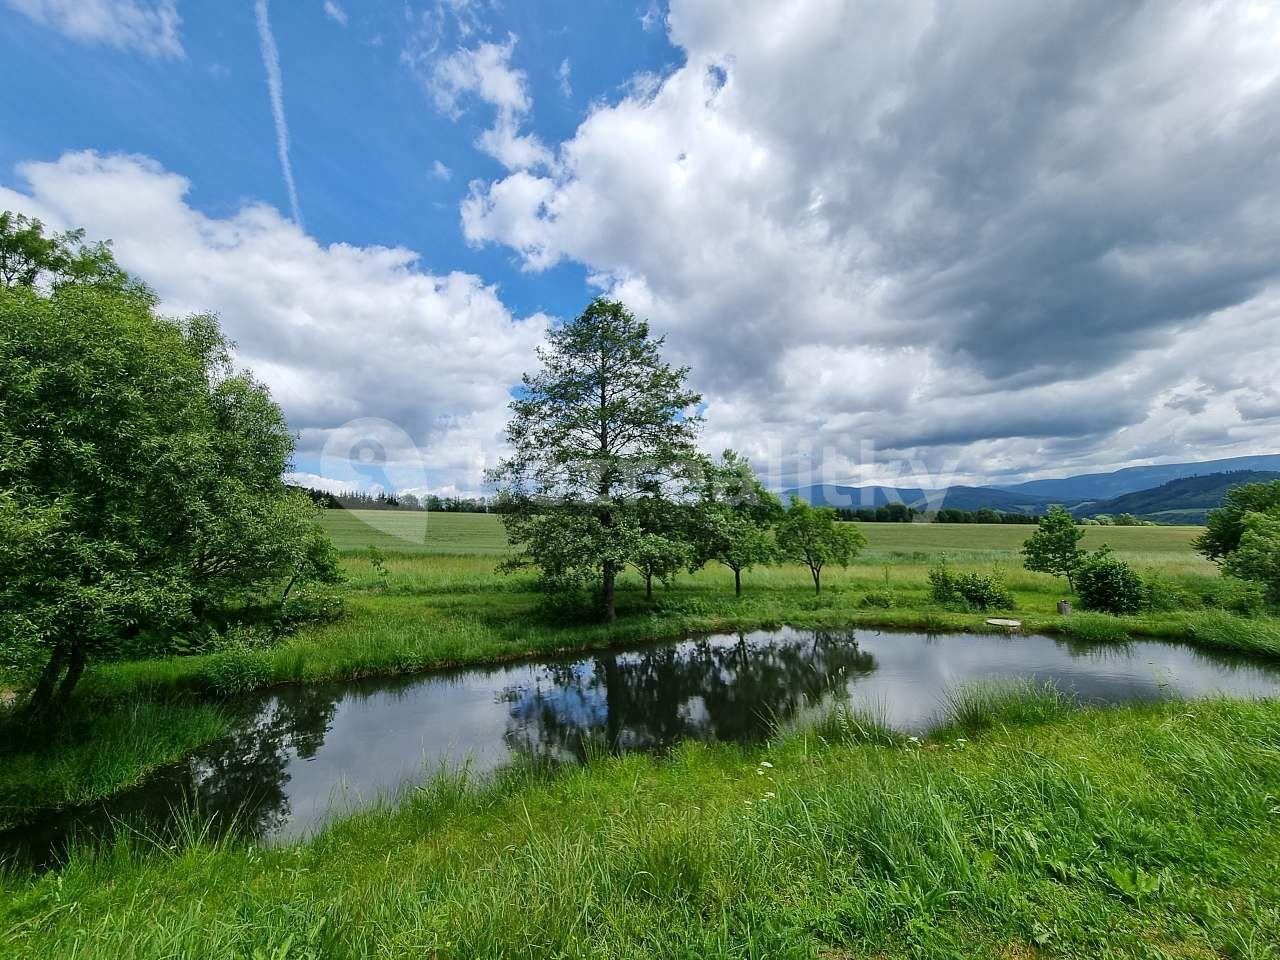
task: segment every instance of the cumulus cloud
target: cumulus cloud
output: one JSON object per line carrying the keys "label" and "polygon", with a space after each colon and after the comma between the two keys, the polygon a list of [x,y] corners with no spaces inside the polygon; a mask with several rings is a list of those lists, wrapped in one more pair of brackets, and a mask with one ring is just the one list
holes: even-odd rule
{"label": "cumulus cloud", "polygon": [[8,5],[32,19],[49,25],[65,35],[82,42],[102,43],[124,50],[134,50],[153,57],[182,57],[184,51],[179,37],[180,19],[175,0],[19,0],[7,0]]}
{"label": "cumulus cloud", "polygon": [[268,385],[300,437],[299,453],[324,476],[359,480],[362,488],[446,484],[475,489],[499,441],[511,385],[517,382],[546,328],[546,317],[514,318],[493,289],[471,273],[429,273],[410,249],[341,244],[321,245],[272,206],[252,204],[227,217],[208,217],[188,204],[189,181],[144,157],[68,153],[55,162],[21,164],[26,190],[0,189],[0,209],[21,209],[59,229],[80,224],[91,237],[111,238],[120,263],[154,287],[168,313],[216,312],[237,347],[238,358]]}
{"label": "cumulus cloud", "polygon": [[520,132],[521,123],[532,107],[526,73],[510,65],[517,38],[511,36],[503,43],[485,42],[470,48],[460,48],[442,57],[419,35],[411,40],[401,57],[419,76],[437,108],[447,116],[458,119],[468,98],[474,98],[495,108],[494,124],[480,134],[475,145],[512,171],[551,165],[551,155],[535,134]]}
{"label": "cumulus cloud", "polygon": [[861,440],[926,464],[954,463],[961,478],[1024,468],[1054,472],[1148,458],[1186,458],[1274,449],[1273,386],[1276,293],[1280,273],[1280,72],[1280,7],[1264,1],[1118,4],[1104,0],[1049,7],[1006,0],[973,3],[808,0],[782,8],[768,0],[674,0],[665,18],[670,38],[686,55],[683,67],[635,85],[619,102],[597,106],[557,151],[557,166],[475,184],[460,213],[468,239],[515,248],[529,272],[573,260],[663,330],[706,390],[712,436],[762,451],[808,439],[856,476]]}

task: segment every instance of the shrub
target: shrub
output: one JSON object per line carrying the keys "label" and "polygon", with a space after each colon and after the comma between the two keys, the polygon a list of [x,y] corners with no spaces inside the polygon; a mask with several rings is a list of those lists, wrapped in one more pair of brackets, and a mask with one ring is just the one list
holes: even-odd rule
{"label": "shrub", "polygon": [[870,591],[858,600],[858,607],[866,609],[889,609],[895,606],[895,600],[893,595],[886,591]]}
{"label": "shrub", "polygon": [[1075,586],[1083,608],[1087,610],[1115,614],[1133,614],[1142,609],[1146,600],[1146,589],[1141,578],[1128,563],[1114,556],[1109,546],[1105,545],[1079,563],[1075,577]]}
{"label": "shrub", "polygon": [[932,600],[949,607],[957,607],[968,610],[1011,609],[1016,605],[1014,599],[998,574],[984,576],[975,572],[953,573],[944,562],[929,571]]}
{"label": "shrub", "polygon": [[201,669],[200,680],[209,691],[219,696],[232,696],[263,686],[271,679],[270,665],[265,651],[241,643],[229,646],[220,652],[211,656]]}
{"label": "shrub", "polygon": [[1253,616],[1261,613],[1265,606],[1265,592],[1260,584],[1229,577],[1184,576],[1176,578],[1160,574],[1150,574],[1145,579],[1145,609],[1155,612],[1222,610],[1245,616]]}

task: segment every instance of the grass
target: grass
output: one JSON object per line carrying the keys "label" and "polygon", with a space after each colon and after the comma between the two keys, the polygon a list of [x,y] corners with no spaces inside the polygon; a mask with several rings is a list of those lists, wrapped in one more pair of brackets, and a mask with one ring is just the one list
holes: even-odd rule
{"label": "grass", "polygon": [[[361,551],[372,545],[386,552],[435,555],[441,554],[502,555],[508,548],[500,517],[490,514],[349,510],[329,510],[323,519],[327,530],[340,551]],[[886,563],[931,563],[941,551],[959,563],[1019,562],[1017,552],[1034,527],[1011,524],[914,524],[858,523],[869,544],[859,563],[875,565]],[[1192,526],[1156,526],[1152,527],[1085,527],[1084,548],[1092,550],[1107,542],[1124,558],[1143,565],[1169,567],[1184,571],[1215,572],[1213,565],[1192,551],[1191,542],[1204,528]]]}
{"label": "grass", "polygon": [[959,738],[953,729],[918,742],[797,732],[763,748],[685,744],[668,757],[605,757],[555,775],[520,769],[487,786],[442,778],[412,793],[401,806],[350,816],[307,843],[262,850],[193,838],[177,849],[150,849],[134,838],[97,853],[81,849],[58,873],[0,875],[0,954],[26,958],[115,957],[596,957],[1273,957],[1280,938],[1280,833],[1275,827],[1280,791],[1280,711],[1275,704],[1206,702],[1075,712],[1023,690],[1012,722],[1008,696],[957,697],[953,721],[986,731]]}
{"label": "grass", "polygon": [[[790,564],[747,572],[742,598],[733,596],[731,574],[717,567],[684,576],[646,603],[637,577],[622,577],[619,620],[614,624],[554,621],[541,612],[532,577],[495,574],[501,529],[495,517],[479,514],[413,514],[390,512],[331,511],[325,522],[345,526],[346,612],[338,621],[305,628],[277,647],[254,654],[241,673],[259,684],[350,679],[680,637],[689,633],[745,630],[786,623],[801,627],[873,626],[892,629],[986,631],[985,614],[950,611],[929,602],[926,575],[929,565],[945,552],[956,569],[999,570],[1014,595],[1026,631],[1067,634],[1088,642],[1113,642],[1131,635],[1190,640],[1210,646],[1280,657],[1280,625],[1271,620],[1244,620],[1212,611],[1181,610],[1124,618],[1090,614],[1057,615],[1054,603],[1065,596],[1063,582],[1022,570],[1012,549],[1028,532],[1027,527],[998,525],[866,524],[871,545],[860,564],[826,572],[822,596],[813,596],[807,570]],[[115,717],[122,702],[152,704],[129,728],[133,741],[110,725],[83,724],[83,757],[72,749],[75,739],[51,740],[21,758],[0,751],[0,798],[9,796],[9,821],[26,811],[98,797],[138,781],[156,766],[218,734],[215,724],[174,725],[170,720],[216,697],[216,675],[226,664],[208,657],[191,657],[95,664],[87,671],[75,700],[74,715]],[[1181,528],[1138,527],[1105,529],[1147,570],[1157,570],[1191,599],[1209,591],[1218,579],[1187,544],[1194,532]],[[378,523],[424,517],[442,549],[448,536],[453,552],[387,554],[385,582],[362,550],[371,542],[357,525],[370,512]],[[959,561],[954,546],[967,542],[981,561]],[[63,772],[41,780],[35,773],[43,764]]]}
{"label": "grass", "polygon": [[120,703],[93,710],[76,710],[59,724],[31,729],[10,720],[1,730],[4,746],[0,750],[0,829],[19,822],[33,810],[62,808],[95,801],[136,783],[158,767],[179,760],[200,745],[221,735],[226,729],[225,718],[215,706],[207,704],[171,704],[146,702]]}

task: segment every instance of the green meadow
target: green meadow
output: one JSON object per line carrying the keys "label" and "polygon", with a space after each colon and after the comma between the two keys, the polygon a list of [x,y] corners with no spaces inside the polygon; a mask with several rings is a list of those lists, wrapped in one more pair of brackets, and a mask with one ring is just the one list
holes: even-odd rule
{"label": "green meadow", "polygon": [[[1077,711],[1053,691],[1007,687],[956,691],[945,722],[921,743],[907,740],[851,709],[759,748],[686,745],[663,757],[600,757],[578,770],[513,769],[490,781],[436,779],[393,804],[342,819],[313,839],[267,850],[209,838],[194,821],[185,842],[160,848],[138,835],[74,850],[65,865],[43,874],[12,866],[0,879],[0,952],[13,956],[219,957],[526,956],[1117,956],[1271,956],[1280,937],[1276,812],[1280,796],[1280,711],[1275,705],[1217,702]],[[943,609],[930,601],[926,571],[943,556],[955,567],[1002,575],[1026,630],[1068,634],[1090,643],[1153,635],[1280,657],[1280,623],[1205,608],[1219,574],[1190,548],[1196,527],[1088,528],[1086,547],[1105,542],[1181,598],[1173,608],[1132,617],[1056,613],[1066,583],[1021,569],[1017,550],[1031,528],[1011,525],[863,524],[869,546],[850,568],[830,570],[816,596],[806,569],[788,565],[751,570],[735,598],[731,572],[716,567],[678,576],[647,601],[637,575],[623,576],[615,624],[557,619],[543,610],[531,575],[496,573],[507,545],[497,516],[331,510],[324,524],[343,552],[343,614],[229,665],[226,654],[96,664],[87,671],[62,734],[11,741],[0,756],[0,821],[18,825],[34,811],[108,795],[225,730],[217,682],[229,672],[249,686],[374,676],[776,624],[982,631],[986,615]]]}

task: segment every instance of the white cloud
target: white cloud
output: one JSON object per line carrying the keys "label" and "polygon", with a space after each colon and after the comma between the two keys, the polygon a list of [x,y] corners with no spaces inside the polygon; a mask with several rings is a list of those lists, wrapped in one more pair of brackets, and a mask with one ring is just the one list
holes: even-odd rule
{"label": "white cloud", "polygon": [[[271,206],[250,205],[227,217],[209,217],[188,205],[189,181],[144,157],[68,153],[55,162],[22,164],[18,173],[29,185],[24,192],[0,188],[0,209],[18,209],[40,217],[57,229],[81,224],[90,237],[112,238],[119,262],[155,288],[167,313],[217,312],[227,335],[237,342],[237,357],[266,382],[300,436],[299,455],[325,467],[314,472],[339,479],[379,482],[388,490],[421,483],[478,489],[484,467],[499,446],[511,384],[518,382],[545,330],[546,317],[514,318],[493,289],[471,273],[429,273],[409,249],[319,243]],[[386,467],[386,480],[364,472],[358,464],[343,473],[328,469],[364,441],[377,445]],[[380,429],[369,429],[368,418],[379,418]]]}
{"label": "white cloud", "polygon": [[34,20],[51,26],[67,36],[80,41],[102,43],[124,50],[135,50],[149,56],[160,57],[182,57],[184,52],[179,36],[180,18],[178,14],[176,0],[24,0],[7,0],[8,5]]}
{"label": "white cloud", "polygon": [[572,95],[571,74],[571,64],[569,59],[566,58],[561,61],[556,74],[560,91],[563,96],[567,98]]}
{"label": "white cloud", "polygon": [[258,28],[261,50],[268,83],[268,90],[276,136],[278,154],[294,222],[301,226],[303,222],[291,163],[289,134],[284,108],[282,75],[278,51],[270,25],[268,11],[268,0],[255,0],[255,15]]}
{"label": "white cloud", "polygon": [[348,24],[348,15],[342,6],[334,0],[324,0],[323,7],[323,12],[333,21],[344,27]]}
{"label": "white cloud", "polygon": [[[284,474],[284,479],[286,483],[326,492],[332,494],[349,494],[354,492],[360,487],[353,481],[336,479],[312,473],[302,472],[292,472]],[[379,492],[370,490],[365,492],[375,493]]]}
{"label": "white cloud", "polygon": [[463,102],[471,96],[495,108],[495,122],[479,136],[475,145],[513,171],[551,165],[551,154],[535,135],[520,133],[520,124],[532,107],[525,73],[509,63],[517,40],[510,35],[505,43],[486,42],[469,49],[461,48],[446,56],[437,56],[433,45],[426,45],[422,37],[412,37],[402,56],[403,61],[418,74],[437,109],[456,120],[463,116]]}
{"label": "white cloud", "polygon": [[447,181],[451,179],[452,175],[451,169],[438,159],[433,162],[430,172],[433,178],[442,181]]}
{"label": "white cloud", "polygon": [[[687,62],[663,78],[641,78],[619,102],[597,106],[556,152],[557,167],[474,184],[460,211],[467,239],[512,246],[532,272],[569,260],[586,265],[597,283],[652,319],[706,391],[711,433],[764,455],[806,440],[854,463],[863,439],[897,455],[958,464],[969,477],[1025,466],[1056,472],[1135,459],[1274,450],[1276,422],[1255,420],[1277,398],[1258,365],[1275,360],[1275,291],[1280,285],[1280,169],[1273,163],[1280,120],[1280,7],[1266,2],[1117,5],[1105,0],[1048,8],[1006,0],[957,5],[809,0],[782,8],[767,0],[676,0],[666,17],[671,39]],[[1205,404],[1167,405],[1195,386]],[[793,453],[785,470],[798,473],[803,459]]]}

